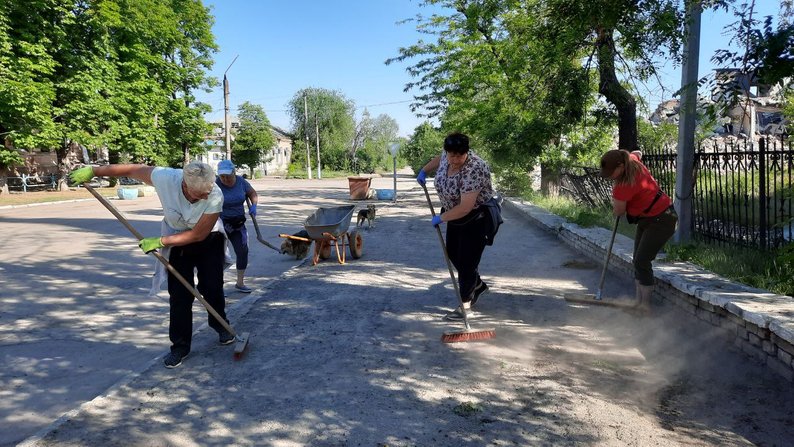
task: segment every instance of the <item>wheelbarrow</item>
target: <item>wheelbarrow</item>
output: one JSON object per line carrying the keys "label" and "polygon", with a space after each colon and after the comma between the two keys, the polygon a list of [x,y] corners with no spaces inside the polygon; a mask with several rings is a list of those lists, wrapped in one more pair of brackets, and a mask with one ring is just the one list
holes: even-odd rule
{"label": "wheelbarrow", "polygon": [[340,264],[345,264],[346,257],[345,246],[349,247],[349,252],[353,259],[359,259],[363,253],[363,238],[358,230],[348,231],[355,208],[355,204],[336,207],[326,208],[319,208],[304,221],[304,228],[308,234],[308,238],[285,234],[280,234],[279,237],[308,242],[314,242],[313,265],[317,264],[320,259],[327,259],[331,257],[331,249],[335,248],[337,259]]}

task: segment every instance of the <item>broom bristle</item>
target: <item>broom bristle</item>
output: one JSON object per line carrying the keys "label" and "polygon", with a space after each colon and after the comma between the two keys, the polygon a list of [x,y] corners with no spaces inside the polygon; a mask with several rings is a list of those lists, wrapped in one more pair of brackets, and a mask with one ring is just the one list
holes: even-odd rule
{"label": "broom bristle", "polygon": [[494,329],[486,329],[482,330],[474,330],[455,332],[446,332],[442,335],[441,340],[444,343],[464,342],[485,340],[495,338],[496,334]]}
{"label": "broom bristle", "polygon": [[250,333],[246,332],[241,335],[235,345],[233,357],[236,360],[240,360],[244,354],[248,347],[250,335]]}

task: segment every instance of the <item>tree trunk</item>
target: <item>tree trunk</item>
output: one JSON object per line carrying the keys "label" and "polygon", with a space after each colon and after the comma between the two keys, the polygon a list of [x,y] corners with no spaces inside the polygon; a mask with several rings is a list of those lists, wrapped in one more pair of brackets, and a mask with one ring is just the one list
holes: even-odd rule
{"label": "tree trunk", "polygon": [[182,143],[183,157],[183,167],[190,163],[190,159],[189,146],[187,143]]}
{"label": "tree trunk", "polygon": [[550,167],[546,163],[541,163],[541,193],[550,197],[555,197],[559,196],[560,176],[558,170]]}
{"label": "tree trunk", "polygon": [[610,28],[598,28],[597,55],[599,67],[599,92],[617,109],[618,115],[619,137],[618,148],[630,151],[637,150],[637,131],[636,102],[634,98],[620,83],[616,75],[615,66],[615,45],[613,37],[614,30]]}
{"label": "tree trunk", "polygon": [[[59,175],[58,185],[56,189],[60,191],[68,191],[69,189],[67,182],[68,175],[79,163],[84,162],[81,149],[78,144],[66,138],[56,151]],[[76,155],[79,150],[80,156]]]}
{"label": "tree trunk", "polygon": [[4,176],[0,176],[0,195],[8,195],[9,193],[7,182],[7,176],[3,175]]}

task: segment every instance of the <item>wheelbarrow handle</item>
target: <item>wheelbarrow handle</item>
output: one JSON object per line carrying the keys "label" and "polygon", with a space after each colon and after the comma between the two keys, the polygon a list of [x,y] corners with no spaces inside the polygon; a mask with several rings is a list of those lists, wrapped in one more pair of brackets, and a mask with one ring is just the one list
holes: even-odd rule
{"label": "wheelbarrow handle", "polygon": [[295,236],[281,233],[280,235],[279,233],[279,237],[289,239],[302,241],[307,242],[312,242],[312,239]]}

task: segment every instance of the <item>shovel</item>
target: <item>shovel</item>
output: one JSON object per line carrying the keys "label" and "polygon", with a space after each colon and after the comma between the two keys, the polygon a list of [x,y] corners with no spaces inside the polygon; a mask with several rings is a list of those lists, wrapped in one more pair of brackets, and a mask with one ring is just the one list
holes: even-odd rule
{"label": "shovel", "polygon": [[[257,240],[268,247],[282,254],[281,249],[277,248],[265,240],[262,236],[255,216],[249,214],[254,225],[255,233],[256,231]],[[252,203],[249,197],[245,197],[250,210],[251,203]]]}

